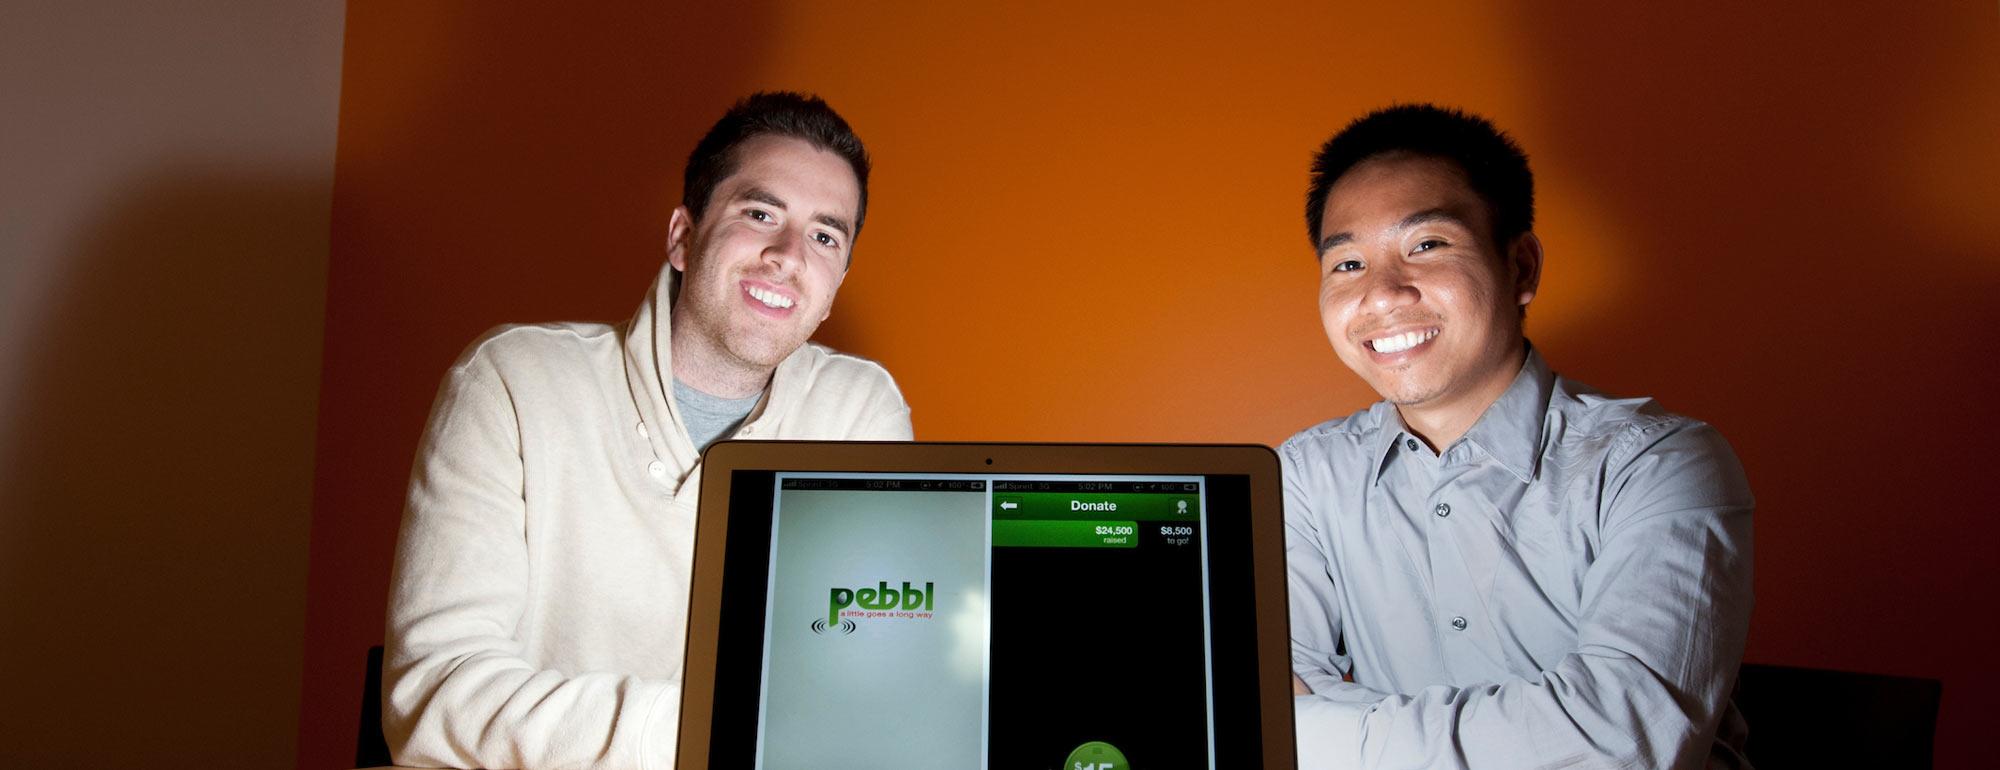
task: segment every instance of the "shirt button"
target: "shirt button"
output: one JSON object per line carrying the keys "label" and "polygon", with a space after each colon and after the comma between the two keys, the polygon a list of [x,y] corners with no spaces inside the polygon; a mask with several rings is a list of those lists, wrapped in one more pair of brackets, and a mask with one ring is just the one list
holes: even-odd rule
{"label": "shirt button", "polygon": [[664,477],[666,470],[666,466],[661,462],[656,460],[650,463],[647,467],[649,474],[656,478]]}
{"label": "shirt button", "polygon": [[636,424],[636,432],[643,437],[649,437],[649,432],[645,422],[640,422]]}
{"label": "shirt button", "polygon": [[1454,617],[1450,622],[1453,628],[1461,631],[1466,629],[1468,625],[1467,621],[1464,617],[1460,616],[1458,617]]}
{"label": "shirt button", "polygon": [[1440,503],[1434,507],[1434,513],[1439,517],[1448,517],[1451,512],[1451,508],[1448,504]]}
{"label": "shirt button", "polygon": [[1414,452],[1418,450],[1418,443],[1413,439],[1406,439],[1405,446],[1408,451]]}

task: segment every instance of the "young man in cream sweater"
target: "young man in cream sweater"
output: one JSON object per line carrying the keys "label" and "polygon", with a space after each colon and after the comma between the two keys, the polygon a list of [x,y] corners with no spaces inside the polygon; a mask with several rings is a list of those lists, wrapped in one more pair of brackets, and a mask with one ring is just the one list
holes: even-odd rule
{"label": "young man in cream sweater", "polygon": [[759,93],[739,102],[706,134],[687,163],[683,203],[670,217],[667,265],[631,320],[620,326],[571,323],[504,326],[476,341],[451,368],[440,390],[415,465],[396,558],[387,622],[384,728],[397,764],[489,768],[590,767],[667,768],[674,758],[701,449],[719,438],[909,440],[909,409],[885,369],[806,341],[831,310],[865,214],[869,161],[860,140],[822,100],[793,93]]}

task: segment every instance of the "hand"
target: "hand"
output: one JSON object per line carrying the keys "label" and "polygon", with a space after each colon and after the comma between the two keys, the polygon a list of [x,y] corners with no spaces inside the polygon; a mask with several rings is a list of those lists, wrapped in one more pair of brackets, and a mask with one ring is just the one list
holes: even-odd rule
{"label": "hand", "polygon": [[1295,672],[1292,677],[1292,688],[1294,696],[1300,696],[1312,694],[1311,689]]}

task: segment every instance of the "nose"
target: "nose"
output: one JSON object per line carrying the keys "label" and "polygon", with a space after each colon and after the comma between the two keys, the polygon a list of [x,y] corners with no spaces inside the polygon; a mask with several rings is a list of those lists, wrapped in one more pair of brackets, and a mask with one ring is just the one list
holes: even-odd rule
{"label": "nose", "polygon": [[762,260],[781,273],[788,273],[798,268],[803,259],[803,244],[804,232],[792,226],[785,226],[774,233],[762,252]]}
{"label": "nose", "polygon": [[1405,267],[1395,260],[1383,260],[1365,273],[1362,300],[1363,306],[1378,313],[1391,311],[1418,301],[1421,296]]}

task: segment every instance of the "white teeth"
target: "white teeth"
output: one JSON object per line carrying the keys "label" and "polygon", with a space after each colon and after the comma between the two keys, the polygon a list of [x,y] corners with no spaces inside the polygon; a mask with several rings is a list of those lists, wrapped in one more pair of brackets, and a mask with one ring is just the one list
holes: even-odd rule
{"label": "white teeth", "polygon": [[782,309],[790,307],[794,304],[793,300],[780,294],[752,286],[747,289],[749,294],[763,304],[769,307]]}
{"label": "white teeth", "polygon": [[1404,351],[1435,337],[1438,332],[1435,328],[1427,330],[1408,332],[1371,341],[1369,345],[1375,352],[1388,354]]}

